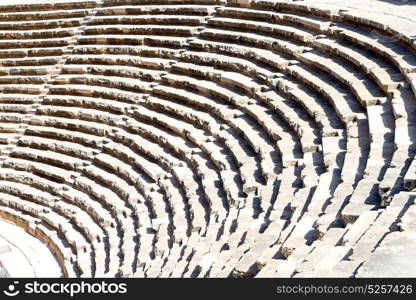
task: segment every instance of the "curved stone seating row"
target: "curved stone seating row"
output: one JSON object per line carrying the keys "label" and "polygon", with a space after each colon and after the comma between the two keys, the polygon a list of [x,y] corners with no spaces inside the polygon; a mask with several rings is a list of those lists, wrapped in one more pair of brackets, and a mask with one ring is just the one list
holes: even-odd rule
{"label": "curved stone seating row", "polygon": [[[414,124],[414,51],[407,38],[394,45],[372,37],[369,27],[387,32],[381,25],[343,11],[335,16],[329,12],[309,9],[301,4],[276,1],[104,0],[72,3],[0,6],[0,101],[2,170],[0,187],[2,216],[19,224],[46,244],[57,256],[67,276],[170,276],[175,277],[354,276],[387,233],[401,229],[400,217],[413,207],[411,192],[403,192],[404,188],[413,190]],[[27,221],[41,229],[30,230]],[[47,240],[44,233],[55,232]]]}
{"label": "curved stone seating row", "polygon": [[65,276],[74,277],[78,274],[74,271],[74,267],[71,262],[73,255],[63,243],[62,239],[58,236],[57,232],[52,230],[48,227],[43,224],[36,223],[37,219],[28,215],[23,214],[19,211],[11,208],[2,206],[0,214],[2,218],[13,223],[21,227],[44,243],[48,245],[52,252],[60,263]]}
{"label": "curved stone seating row", "polygon": [[77,1],[55,2],[57,3],[52,2],[44,3],[22,3],[18,5],[4,5],[0,6],[0,11],[6,13],[26,12],[30,13],[31,11],[35,11],[46,12],[56,10],[67,10],[79,8],[81,5],[84,9],[97,7],[97,1],[93,0],[87,0],[81,2]]}

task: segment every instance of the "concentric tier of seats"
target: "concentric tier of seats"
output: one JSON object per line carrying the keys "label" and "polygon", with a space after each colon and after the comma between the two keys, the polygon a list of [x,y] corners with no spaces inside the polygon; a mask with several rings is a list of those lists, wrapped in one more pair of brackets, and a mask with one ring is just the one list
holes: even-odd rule
{"label": "concentric tier of seats", "polygon": [[[66,276],[99,277],[107,276],[168,277],[226,277],[355,276],[360,267],[388,234],[394,231],[412,232],[416,179],[415,147],[416,103],[416,47],[412,40],[404,36],[394,43],[386,37],[394,35],[386,26],[351,12],[314,10],[297,2],[256,0],[89,0],[78,2],[0,6],[0,132],[1,138],[0,217],[22,227],[47,245],[57,258]],[[373,28],[384,34],[382,39],[372,34]]]}

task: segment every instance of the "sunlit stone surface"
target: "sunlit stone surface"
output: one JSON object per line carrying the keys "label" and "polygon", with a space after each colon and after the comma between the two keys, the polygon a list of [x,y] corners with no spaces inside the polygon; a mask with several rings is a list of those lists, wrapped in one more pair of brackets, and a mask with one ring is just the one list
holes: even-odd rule
{"label": "sunlit stone surface", "polygon": [[0,201],[1,235],[16,231],[20,234],[4,236],[4,246],[13,250],[0,259],[10,276],[125,277],[303,277],[414,276],[415,261],[409,258],[414,251],[416,166],[414,161],[416,134],[416,1],[332,0],[279,1],[275,0],[113,0],[54,1],[19,0],[0,5]]}

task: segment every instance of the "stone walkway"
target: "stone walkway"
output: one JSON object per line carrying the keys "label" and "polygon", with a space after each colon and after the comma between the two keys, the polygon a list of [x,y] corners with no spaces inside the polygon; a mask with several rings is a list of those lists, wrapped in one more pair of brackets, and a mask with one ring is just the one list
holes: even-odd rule
{"label": "stone walkway", "polygon": [[[404,2],[392,0],[350,0],[346,1],[340,0],[305,0],[297,2],[313,7],[326,8],[336,10],[344,10],[353,11],[370,16],[372,19],[377,20],[387,25],[392,26],[402,32],[410,36],[413,36],[416,40],[416,1]],[[289,1],[280,1],[283,2],[291,2]]]}

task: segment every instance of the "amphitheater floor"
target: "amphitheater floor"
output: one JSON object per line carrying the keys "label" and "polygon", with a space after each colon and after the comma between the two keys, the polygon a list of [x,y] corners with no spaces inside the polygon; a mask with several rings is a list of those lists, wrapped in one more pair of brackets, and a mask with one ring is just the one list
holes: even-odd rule
{"label": "amphitheater floor", "polygon": [[62,276],[61,269],[55,258],[49,250],[47,246],[20,228],[4,220],[0,220],[0,250],[0,260],[9,274],[11,278],[32,277],[46,277],[57,278]]}

